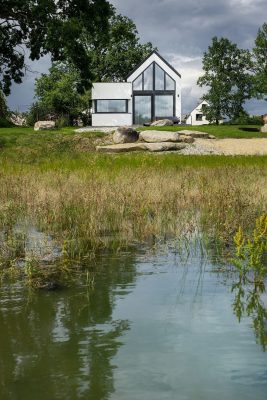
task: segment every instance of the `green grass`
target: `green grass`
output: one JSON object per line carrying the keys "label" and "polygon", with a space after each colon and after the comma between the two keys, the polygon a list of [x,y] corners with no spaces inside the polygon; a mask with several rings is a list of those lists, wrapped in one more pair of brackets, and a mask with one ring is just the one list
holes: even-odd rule
{"label": "green grass", "polygon": [[167,127],[142,127],[137,130],[148,130],[171,131],[175,131],[175,132],[186,129],[187,130],[192,130],[197,131],[206,132],[213,135],[217,138],[267,138],[267,133],[260,133],[260,126],[254,125],[218,125],[220,126],[212,125],[204,125],[200,126],[175,126]]}

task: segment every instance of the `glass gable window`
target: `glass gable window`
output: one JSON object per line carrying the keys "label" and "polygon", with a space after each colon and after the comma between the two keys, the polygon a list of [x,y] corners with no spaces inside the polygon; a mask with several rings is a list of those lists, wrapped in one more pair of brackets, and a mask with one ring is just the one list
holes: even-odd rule
{"label": "glass gable window", "polygon": [[174,99],[173,95],[156,95],[155,98],[155,116],[156,118],[163,117],[169,117],[173,116],[174,100]]}
{"label": "glass gable window", "polygon": [[170,77],[157,63],[153,62],[148,68],[133,81],[133,90],[136,91],[175,91],[175,80]]}
{"label": "glass gable window", "polygon": [[156,63],[155,68],[155,90],[164,90],[165,86],[165,81],[164,77],[165,73],[162,68],[160,68]]}
{"label": "glass gable window", "polygon": [[117,100],[113,99],[111,100],[97,100],[96,103],[96,112],[99,113],[126,113],[127,111],[127,100]]}
{"label": "glass gable window", "polygon": [[166,86],[166,90],[175,90],[175,82],[170,76],[166,74],[166,78],[165,76],[166,82],[165,81]]}
{"label": "glass gable window", "polygon": [[144,78],[144,90],[148,90],[152,91],[153,89],[153,64],[151,64],[144,72],[143,74]]}
{"label": "glass gable window", "polygon": [[133,83],[133,90],[143,90],[143,74],[141,74]]}

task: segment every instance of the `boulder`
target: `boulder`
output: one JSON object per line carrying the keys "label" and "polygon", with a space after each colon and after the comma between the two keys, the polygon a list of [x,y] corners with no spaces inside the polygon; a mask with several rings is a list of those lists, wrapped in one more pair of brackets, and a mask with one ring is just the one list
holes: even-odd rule
{"label": "boulder", "polygon": [[191,136],[185,135],[181,134],[183,135],[179,135],[180,142],[188,143],[192,143],[194,142],[194,138]]}
{"label": "boulder", "polygon": [[209,133],[197,131],[186,130],[182,130],[178,132],[182,135],[190,136],[194,138],[207,138],[209,137]]}
{"label": "boulder", "polygon": [[35,123],[34,128],[35,131],[46,130],[51,130],[55,128],[55,122],[53,121],[39,121]]}
{"label": "boulder", "polygon": [[150,143],[165,142],[178,142],[180,141],[179,137],[179,133],[175,132],[164,131],[146,130],[148,131],[144,131],[140,132],[139,138],[146,142]]}
{"label": "boulder", "polygon": [[267,125],[267,114],[265,114],[262,116],[263,122],[264,123],[262,124]]}
{"label": "boulder", "polygon": [[267,123],[261,127],[260,131],[263,133],[267,133]]}
{"label": "boulder", "polygon": [[164,120],[153,121],[155,122],[151,123],[151,126],[173,126],[174,124],[172,120],[167,119],[163,119]]}
{"label": "boulder", "polygon": [[210,135],[209,134],[208,139],[216,139],[216,136],[212,135]]}
{"label": "boulder", "polygon": [[115,131],[113,135],[113,142],[116,144],[132,143],[137,141],[139,137],[139,135],[137,131],[130,127],[118,127]]}
{"label": "boulder", "polygon": [[147,149],[145,144],[143,143],[125,143],[123,144],[118,144],[103,146],[97,146],[96,149],[97,152],[106,153],[120,153],[138,151],[146,151]]}
{"label": "boulder", "polygon": [[158,143],[145,143],[145,145],[146,149],[150,152],[155,152],[172,151],[176,151],[184,149],[186,146],[187,145],[183,143],[167,142],[160,142]]}

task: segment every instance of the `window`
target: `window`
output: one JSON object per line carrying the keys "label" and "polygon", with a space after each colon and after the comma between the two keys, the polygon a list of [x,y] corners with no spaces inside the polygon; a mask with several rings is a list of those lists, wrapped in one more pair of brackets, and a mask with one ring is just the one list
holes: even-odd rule
{"label": "window", "polygon": [[136,91],[175,91],[175,81],[160,67],[154,62],[148,67],[148,68],[133,81],[133,90]]}
{"label": "window", "polygon": [[196,114],[196,121],[202,121],[203,114],[202,116],[202,114]]}
{"label": "window", "polygon": [[164,82],[164,77],[165,73],[162,68],[160,68],[156,63],[155,65],[155,90],[164,90],[165,83]]}
{"label": "window", "polygon": [[175,90],[175,82],[170,76],[166,74],[166,78],[165,76],[166,82],[166,90]]}
{"label": "window", "polygon": [[207,104],[202,104],[201,112],[202,111],[204,114],[207,110]]}
{"label": "window", "polygon": [[155,98],[155,117],[157,118],[166,117],[172,117],[174,112],[173,110],[174,106],[174,99],[173,95],[156,95]]}
{"label": "window", "polygon": [[128,105],[127,100],[117,100],[113,99],[111,100],[97,100],[96,103],[96,113],[127,113],[128,111]]}
{"label": "window", "polygon": [[133,90],[143,90],[143,74],[141,74],[133,83]]}
{"label": "window", "polygon": [[148,90],[152,91],[153,89],[153,64],[152,64],[144,71],[143,75],[144,83],[144,90]]}

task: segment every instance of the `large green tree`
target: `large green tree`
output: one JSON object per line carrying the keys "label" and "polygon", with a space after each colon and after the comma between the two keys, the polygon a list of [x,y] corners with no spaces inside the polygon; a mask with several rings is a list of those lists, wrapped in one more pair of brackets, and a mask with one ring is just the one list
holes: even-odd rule
{"label": "large green tree", "polygon": [[91,67],[97,81],[120,81],[125,79],[129,73],[155,49],[150,42],[144,44],[140,44],[140,40],[136,26],[130,18],[115,13],[109,20],[108,40],[103,37],[96,37],[93,43],[84,36],[84,40],[87,45],[87,50],[91,60]]}
{"label": "large green tree", "polygon": [[80,77],[80,73],[75,69],[73,65],[67,63],[57,62],[52,65],[48,74],[42,74],[42,76],[36,80],[35,93],[38,101],[33,108],[37,110],[42,110],[42,113],[49,114],[49,113],[54,114],[56,118],[63,117],[67,118],[69,123],[70,123],[82,113],[82,111],[89,108],[89,103],[90,93],[86,91],[83,95],[79,93]]}
{"label": "large green tree", "polygon": [[88,42],[94,42],[99,36],[104,40],[108,40],[109,19],[114,12],[113,6],[106,0],[0,0],[0,86],[5,94],[9,94],[12,81],[20,83],[25,72],[25,48],[29,53],[30,60],[37,60],[43,55],[49,53],[53,60],[70,60],[81,73],[80,89],[89,87],[93,79],[92,71],[90,67],[91,63],[90,54],[85,47],[84,41],[80,39],[86,34]]}
{"label": "large green tree", "polygon": [[254,84],[255,95],[260,98],[264,98],[267,102],[267,23],[264,23],[262,27],[258,31],[257,36],[255,42],[255,46],[253,50],[254,59],[254,63],[255,73],[254,80],[255,86]]}
{"label": "large green tree", "polygon": [[251,74],[252,66],[251,56],[248,50],[239,49],[236,44],[233,43],[226,38],[220,38],[214,37],[211,44],[208,48],[208,52],[205,52],[202,60],[204,73],[198,80],[198,85],[207,87],[208,91],[203,97],[209,104],[207,111],[207,117],[209,121],[214,121],[218,124],[221,117],[227,117],[231,119],[236,118],[244,112],[243,105],[245,100],[251,98],[252,84],[252,78]]}

